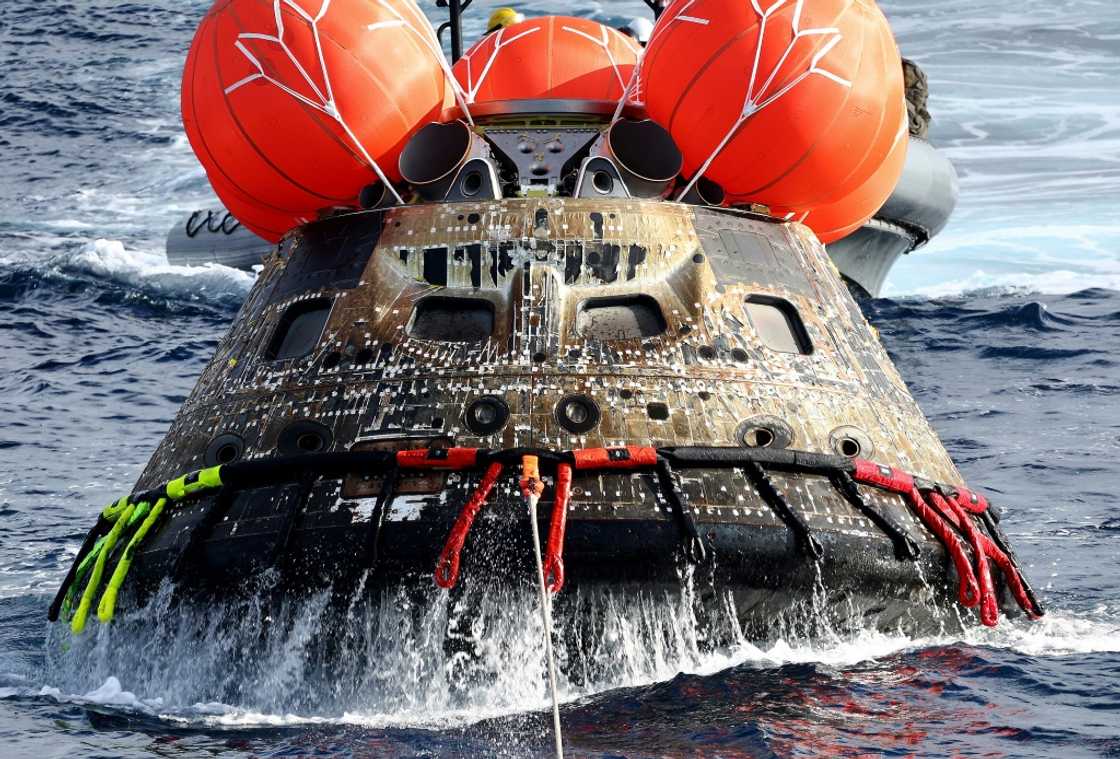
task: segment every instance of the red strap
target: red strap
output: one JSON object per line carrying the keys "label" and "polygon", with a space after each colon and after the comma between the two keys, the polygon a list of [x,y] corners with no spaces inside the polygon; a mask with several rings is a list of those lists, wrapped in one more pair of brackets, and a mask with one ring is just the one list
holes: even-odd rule
{"label": "red strap", "polygon": [[982,623],[993,628],[998,622],[999,609],[982,536],[969,515],[953,500],[946,499],[936,491],[929,491],[928,496],[935,506],[951,518],[956,517],[955,522],[964,532],[971,546],[974,556],[981,599],[979,612]]}
{"label": "red strap", "polygon": [[[979,530],[975,530],[983,554],[994,562],[1000,571],[1018,605],[1032,620],[1040,616],[1023,583],[1020,571],[1006,554],[990,537]],[[967,532],[970,526],[975,529],[971,519],[967,517],[963,509],[953,510],[947,508],[946,512],[953,524]],[[943,499],[956,506],[960,506],[959,499]],[[979,500],[987,508],[987,501],[978,495]]]}
{"label": "red strap", "polygon": [[910,475],[895,468],[883,466],[861,459],[854,460],[855,470],[852,476],[856,481],[886,489],[899,494],[908,495],[914,488],[914,480]]}
{"label": "red strap", "polygon": [[656,466],[657,460],[657,452],[655,448],[638,446],[628,446],[612,448],[592,448],[572,451],[576,470],[605,469],[630,470]]}
{"label": "red strap", "polygon": [[544,575],[547,588],[552,593],[559,593],[564,583],[563,549],[566,521],[566,515],[572,479],[572,466],[566,463],[559,463],[557,469],[557,475],[555,489],[555,498],[544,564]]}
{"label": "red strap", "polygon": [[981,514],[987,510],[989,505],[985,497],[980,494],[962,487],[957,489],[957,494],[955,500],[956,504],[960,506],[965,511],[976,514]]}
{"label": "red strap", "polygon": [[914,486],[906,495],[911,507],[926,526],[946,548],[956,568],[959,579],[959,601],[966,607],[976,606],[980,600],[979,590],[975,574],[959,539],[946,522],[926,502],[919,490]]}
{"label": "red strap", "polygon": [[485,502],[494,485],[502,472],[502,463],[493,461],[489,466],[478,486],[459,514],[438,560],[434,574],[436,584],[448,590],[456,584],[459,572],[460,554],[475,517]]}
{"label": "red strap", "polygon": [[[994,624],[999,608],[986,559],[991,559],[999,568],[1018,605],[1032,618],[1040,616],[1027,591],[1017,567],[989,536],[977,529],[968,514],[983,514],[989,507],[987,500],[981,495],[966,488],[958,488],[955,498],[947,499],[931,491],[931,497],[945,515],[945,520],[927,505],[921,494],[913,485],[913,478],[897,469],[881,466],[867,460],[855,459],[853,477],[856,481],[905,494],[914,510],[923,522],[948,550],[960,577],[960,601],[966,606],[973,606],[983,600],[980,611],[983,624]],[[949,528],[946,519],[966,533],[976,555],[980,576],[978,582],[957,536]]]}
{"label": "red strap", "polygon": [[1007,555],[986,535],[981,535],[985,553],[997,564],[1019,607],[1032,619],[1036,619],[1041,616],[1031,599],[1024,586],[1018,569]]}
{"label": "red strap", "polygon": [[423,449],[401,450],[396,453],[396,461],[398,466],[403,469],[428,469],[461,470],[474,468],[478,463],[478,448],[437,448],[435,449]]}
{"label": "red strap", "polygon": [[[1020,571],[1002,549],[987,535],[982,532],[977,531],[984,554],[994,562],[1000,570],[1015,599],[1017,604],[1030,618],[1035,619],[1040,616],[1023,583]],[[961,511],[955,514],[950,512],[950,518],[960,529],[965,529],[963,522],[970,521]]]}

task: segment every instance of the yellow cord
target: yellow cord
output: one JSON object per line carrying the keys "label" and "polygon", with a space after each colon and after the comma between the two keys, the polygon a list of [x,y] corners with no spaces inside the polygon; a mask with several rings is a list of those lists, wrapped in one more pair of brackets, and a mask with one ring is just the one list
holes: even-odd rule
{"label": "yellow cord", "polygon": [[97,614],[100,622],[107,623],[112,620],[119,591],[129,570],[136,550],[149,531],[159,518],[168,499],[160,498],[130,540],[109,581],[99,604]]}
{"label": "yellow cord", "polygon": [[116,543],[128,520],[135,506],[130,503],[118,516],[101,549],[88,582],[84,591],[78,608],[71,622],[71,629],[74,634],[80,634],[84,631],[87,619],[92,605],[93,597],[101,583],[101,580],[108,557]]}

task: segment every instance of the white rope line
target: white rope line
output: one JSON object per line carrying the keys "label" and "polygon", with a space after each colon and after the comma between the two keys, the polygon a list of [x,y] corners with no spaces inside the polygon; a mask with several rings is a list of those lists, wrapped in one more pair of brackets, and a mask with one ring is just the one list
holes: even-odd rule
{"label": "white rope line", "polygon": [[[767,24],[773,12],[784,6],[788,0],[777,0],[764,11],[760,7],[757,0],[749,0],[759,19],[759,31],[754,60],[745,99],[739,116],[712,153],[707,158],[678,196],[677,201],[686,195],[706,172],[747,120],[755,114],[783,97],[803,81],[814,74],[822,76],[842,86],[850,88],[852,83],[836,74],[819,67],[820,62],[839,44],[843,37],[839,29],[833,27],[823,28],[800,29],[801,14],[805,0],[797,0],[791,22],[792,38],[756,94],[754,87],[758,77],[761,52]],[[811,58],[809,68],[782,86],[774,94],[766,95],[797,42],[805,37],[832,35]]]}
{"label": "white rope line", "polygon": [[[456,101],[470,126],[474,127],[474,123],[462,90],[451,68],[430,24],[422,14],[417,18],[413,17],[414,24],[408,21],[386,0],[379,0],[379,4],[417,36],[420,40],[436,58],[443,72],[446,81],[452,88]],[[410,5],[419,11],[415,4]],[[371,23],[370,28],[377,25]]]}
{"label": "white rope line", "polygon": [[895,148],[900,140],[907,136],[909,132],[909,124],[907,108],[905,102],[905,91],[903,94],[903,102],[901,112],[900,126],[892,142],[891,151]]}
{"label": "white rope line", "polygon": [[258,79],[264,78],[260,73],[253,73],[238,81],[226,88],[225,87],[224,94],[229,94],[242,86]]}
{"label": "white rope line", "polygon": [[534,548],[534,554],[539,584],[540,608],[544,631],[547,667],[552,705],[553,728],[555,756],[559,759],[563,759],[563,747],[559,708],[559,701],[555,662],[552,640],[553,628],[551,613],[551,600],[546,585],[544,573],[537,515],[537,507],[540,495],[531,492],[526,499],[529,509],[529,517]]}
{"label": "white rope line", "polygon": [[603,49],[606,55],[621,89],[625,89],[626,83],[623,81],[619,67],[610,50],[607,29],[604,25],[601,28],[601,38],[596,38],[580,30],[564,25],[562,29],[582,37],[588,40],[593,44]]}
{"label": "white rope line", "polygon": [[[377,162],[372,157],[347,123],[339,110],[335,100],[319,34],[318,25],[329,9],[331,0],[324,0],[318,14],[314,18],[293,0],[274,0],[273,7],[277,31],[275,36],[260,33],[248,32],[239,34],[235,46],[257,70],[257,74],[248,76],[225,89],[226,94],[232,93],[242,86],[257,79],[263,79],[303,104],[333,119],[343,130],[354,146],[398,203],[403,205],[403,200]],[[287,6],[309,23],[323,79],[325,94],[316,84],[288,47],[283,39],[285,30],[282,17],[282,4]],[[267,74],[259,59],[248,48],[242,40],[258,40],[276,43],[320,100],[312,100],[292,87]]]}
{"label": "white rope line", "polygon": [[473,104],[481,87],[490,71],[492,66],[502,49],[516,41],[535,32],[540,31],[543,27],[537,26],[523,31],[507,40],[503,40],[503,33],[507,30],[503,27],[495,33],[495,41],[477,82],[473,81],[473,61],[474,51],[463,56],[466,62],[467,74],[467,102]]}
{"label": "white rope line", "polygon": [[657,21],[644,49],[643,50],[619,101],[611,120],[612,124],[618,120],[626,103],[633,94],[636,99],[640,100],[640,78],[641,58],[653,43],[672,23],[677,21],[705,26],[710,23],[710,19],[702,18],[684,14],[697,0],[688,0],[671,19]]}
{"label": "white rope line", "polygon": [[749,102],[753,97],[755,83],[760,62],[760,58],[764,40],[766,24],[771,13],[781,8],[787,0],[779,0],[764,11],[761,10],[756,0],[751,0],[751,5],[760,19],[759,33],[746,98]]}

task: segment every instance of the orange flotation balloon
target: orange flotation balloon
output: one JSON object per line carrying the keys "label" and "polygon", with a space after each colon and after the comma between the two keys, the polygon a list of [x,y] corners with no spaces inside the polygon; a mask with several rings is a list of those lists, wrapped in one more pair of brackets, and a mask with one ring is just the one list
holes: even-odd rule
{"label": "orange flotation balloon", "polygon": [[246,195],[235,186],[227,182],[221,174],[211,173],[208,177],[215,192],[227,210],[245,227],[260,237],[272,242],[277,241],[289,230],[298,225],[313,220],[314,216],[293,216],[291,212],[277,210],[263,205]]}
{"label": "orange flotation balloon", "polygon": [[803,223],[813,230],[820,241],[826,244],[846,237],[867,222],[884,204],[897,185],[903,171],[909,145],[907,124],[903,124],[903,132],[883,164],[864,185],[837,201],[805,210],[790,210],[771,208],[771,213],[779,217],[788,217]]}
{"label": "orange flotation balloon", "polygon": [[399,180],[397,161],[403,145],[418,127],[439,116],[451,87],[445,63],[429,23],[413,0],[217,0],[200,24],[189,53],[183,79],[182,112],[187,135],[218,196],[242,223],[271,241],[326,208],[355,205],[361,188],[377,180]]}
{"label": "orange flotation balloon", "polygon": [[900,57],[886,19],[872,0],[674,0],[657,22],[640,68],[643,95],[649,115],[670,131],[685,157],[685,174],[702,175],[722,186],[729,195],[770,206],[806,209],[847,197],[868,181],[890,154],[905,107]]}
{"label": "orange flotation balloon", "polygon": [[546,99],[619,100],[637,63],[640,48],[632,39],[614,29],[586,19],[563,16],[545,16],[524,21],[499,30],[482,39],[456,62],[453,71],[464,91],[468,103],[507,100]]}

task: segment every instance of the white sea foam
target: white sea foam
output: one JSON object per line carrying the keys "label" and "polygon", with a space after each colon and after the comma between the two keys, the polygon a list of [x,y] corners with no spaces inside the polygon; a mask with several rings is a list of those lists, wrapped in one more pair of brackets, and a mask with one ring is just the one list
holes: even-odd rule
{"label": "white sea foam", "polygon": [[[1120,651],[1120,624],[1082,615],[1056,611],[1037,621],[1003,620],[996,629],[970,627],[964,634],[919,638],[867,630],[856,635],[828,643],[778,640],[764,649],[743,642],[734,649],[681,660],[679,668],[667,661],[643,674],[623,679],[608,687],[566,688],[563,700],[569,703],[609,689],[637,687],[668,679],[677,674],[711,675],[726,669],[747,664],[767,668],[793,664],[822,664],[836,669],[877,662],[910,651],[962,644],[1012,650],[1035,657],[1046,657]],[[355,709],[328,716],[287,711],[272,712],[234,706],[219,702],[198,702],[168,711],[162,698],[142,698],[124,689],[116,676],[110,676],[98,687],[82,695],[65,696],[56,688],[42,687],[37,695],[78,703],[90,703],[132,710],[178,723],[233,727],[271,727],[328,724],[352,725],[370,728],[406,727],[415,728],[444,728],[462,726],[523,711],[544,709],[547,704],[543,694],[534,693],[528,699],[496,703],[491,699],[480,699],[463,707],[438,709],[418,708],[395,711]]]}
{"label": "white sea foam", "polygon": [[60,255],[53,260],[54,265],[69,267],[133,287],[186,296],[215,297],[243,296],[251,286],[254,279],[253,274],[218,264],[208,264],[200,266],[186,266],[169,264],[164,254],[128,248],[118,240],[96,239],[74,252]]}
{"label": "white sea foam", "polygon": [[104,705],[108,705],[129,708],[147,712],[154,712],[162,706],[162,699],[156,698],[147,700],[139,699],[135,694],[123,689],[120,682],[116,677],[109,676],[102,685],[81,697],[82,701]]}
{"label": "white sea foam", "polygon": [[[420,606],[414,591],[387,595],[371,607],[351,599],[348,624],[334,626],[326,593],[298,606],[269,606],[253,601],[223,609],[212,607],[189,611],[161,595],[149,608],[72,641],[66,636],[52,641],[48,682],[62,700],[105,704],[183,723],[248,727],[328,723],[381,727],[451,727],[547,707],[540,625],[530,593],[479,589],[461,598],[431,592]],[[749,643],[730,615],[727,601],[702,611],[689,585],[679,595],[629,591],[568,599],[594,622],[586,627],[558,613],[562,698],[569,702],[595,694],[669,680],[680,673],[708,675],[743,665],[767,669],[789,664],[819,663],[836,669],[887,660],[910,651],[953,644],[1008,649],[1037,657],[1120,651],[1120,608],[1102,607],[1089,614],[1056,611],[1037,621],[1002,619],[996,629],[948,625],[946,634],[915,638],[899,632],[819,630],[811,634],[798,633],[796,624],[767,644]],[[328,639],[333,663],[322,672],[321,646]]]}
{"label": "white sea foam", "polygon": [[883,295],[887,297],[918,296],[932,298],[941,298],[985,291],[1010,293],[1063,295],[1091,288],[1120,289],[1120,272],[1110,273],[1081,272],[1066,270],[1057,270],[1044,273],[1012,272],[990,272],[976,268],[963,277],[931,285],[906,288],[887,286]]}

